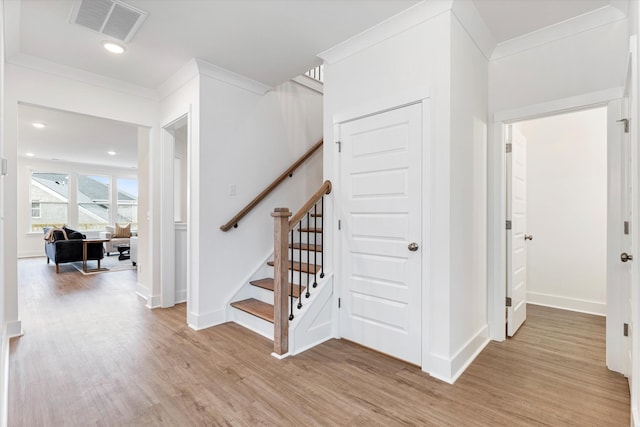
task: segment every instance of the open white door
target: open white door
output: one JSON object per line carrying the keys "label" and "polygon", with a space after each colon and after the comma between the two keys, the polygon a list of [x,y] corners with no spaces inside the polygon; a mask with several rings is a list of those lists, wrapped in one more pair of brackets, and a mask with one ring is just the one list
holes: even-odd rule
{"label": "open white door", "polygon": [[421,234],[421,202],[422,198],[421,173],[422,104],[415,104],[341,124],[339,129],[341,144],[340,164],[341,172],[340,182],[341,254],[343,265],[341,272],[341,295],[340,334],[344,338],[417,365],[421,365]]}
{"label": "open white door", "polygon": [[513,125],[508,125],[506,130],[508,139],[506,159],[507,171],[507,266],[507,333],[509,337],[513,336],[526,319],[526,241],[531,240],[532,236],[525,234],[527,225],[526,216],[527,202],[526,195],[527,191],[526,184],[526,139]]}

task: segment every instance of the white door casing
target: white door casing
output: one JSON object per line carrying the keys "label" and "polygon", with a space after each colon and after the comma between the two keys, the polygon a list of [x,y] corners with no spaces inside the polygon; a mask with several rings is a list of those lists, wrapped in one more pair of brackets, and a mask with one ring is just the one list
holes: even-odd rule
{"label": "white door casing", "polygon": [[526,319],[526,242],[525,238],[527,230],[526,211],[527,207],[526,166],[526,139],[514,126],[508,125],[507,133],[512,150],[507,150],[507,217],[511,222],[511,229],[507,229],[507,298],[511,299],[507,307],[507,336],[513,336]]}
{"label": "white door casing", "polygon": [[623,325],[623,330],[627,329],[621,340],[621,353],[622,357],[621,372],[629,378],[631,374],[632,356],[631,333],[630,329],[631,323],[632,303],[631,299],[632,267],[632,261],[622,262],[623,254],[633,256],[631,227],[634,226],[632,200],[633,189],[632,170],[632,152],[631,141],[628,131],[628,122],[623,121],[628,119],[628,98],[624,98],[621,105],[622,109],[620,116],[626,118],[619,122],[619,127],[621,154],[620,164],[621,168],[621,195],[620,199],[621,209],[621,221],[619,229],[620,235],[620,246],[621,266],[620,273],[621,313]]}
{"label": "white door casing", "polygon": [[[421,364],[421,239],[422,234],[421,215],[421,170],[422,104],[414,104],[340,124],[339,131],[341,144],[340,169],[341,230],[339,234],[342,249],[340,335],[344,338],[417,365]],[[419,248],[414,251],[408,250],[411,243],[416,243]]]}

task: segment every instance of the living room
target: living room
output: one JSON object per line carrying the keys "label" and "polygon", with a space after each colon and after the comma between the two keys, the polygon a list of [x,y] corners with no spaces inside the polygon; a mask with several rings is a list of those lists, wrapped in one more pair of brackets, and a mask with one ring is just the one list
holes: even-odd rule
{"label": "living room", "polygon": [[[135,236],[138,228],[138,127],[130,124],[30,105],[20,104],[18,110],[19,133],[18,144],[18,202],[16,207],[18,215],[18,257],[44,257],[43,228],[66,225],[90,238],[106,238],[107,227],[130,224],[129,229]],[[108,242],[107,252],[109,264],[118,265],[118,261],[126,261],[130,251],[123,250],[123,258],[119,260],[117,248]],[[132,268],[132,260],[125,263]],[[117,243],[127,243],[126,238]]]}

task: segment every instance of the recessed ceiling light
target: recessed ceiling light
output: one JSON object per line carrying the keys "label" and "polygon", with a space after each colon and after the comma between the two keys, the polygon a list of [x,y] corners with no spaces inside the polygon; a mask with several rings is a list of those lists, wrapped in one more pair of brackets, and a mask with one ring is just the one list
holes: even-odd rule
{"label": "recessed ceiling light", "polygon": [[30,157],[34,157],[36,155],[33,153],[29,152],[25,154],[27,155],[26,156]]}
{"label": "recessed ceiling light", "polygon": [[105,49],[110,52],[116,54],[121,54],[126,50],[124,46],[115,42],[111,41],[103,41],[102,44]]}
{"label": "recessed ceiling light", "polygon": [[107,153],[112,156],[116,155],[117,153],[114,151],[108,151]]}
{"label": "recessed ceiling light", "polygon": [[43,123],[38,122],[34,122],[33,124],[32,122],[32,126],[38,129],[41,129],[46,127],[47,126]]}

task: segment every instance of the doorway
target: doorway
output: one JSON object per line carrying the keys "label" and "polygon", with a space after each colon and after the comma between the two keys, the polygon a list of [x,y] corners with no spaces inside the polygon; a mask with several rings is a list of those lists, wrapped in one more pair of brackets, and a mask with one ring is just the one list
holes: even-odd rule
{"label": "doorway", "polygon": [[[528,131],[538,142],[528,163],[546,165],[527,173],[527,180],[537,181],[526,209],[535,216],[525,223],[525,268],[531,270],[524,275],[533,287],[526,291],[526,300],[531,303],[602,315],[607,317],[607,366],[612,370],[628,374],[622,365],[623,343],[622,328],[626,314],[620,311],[622,301],[629,300],[622,293],[620,252],[623,229],[621,198],[623,177],[622,166],[625,161],[623,156],[624,124],[618,120],[623,116],[621,99],[614,101],[582,104],[566,108],[541,107],[537,114],[497,122],[493,133],[505,142],[502,146],[503,174],[508,169],[510,161],[506,153],[510,128]],[[506,209],[509,204],[506,178],[493,181],[494,189],[497,181],[504,185],[503,213],[497,217],[503,219],[504,233],[500,233],[495,224],[490,232],[493,247],[492,256],[497,257],[496,248],[503,247],[500,264],[505,267],[503,281],[495,268],[489,273],[495,279],[490,281],[491,293],[492,338],[500,341],[506,337],[505,308],[500,308],[500,295],[508,309],[513,286],[511,265],[507,267],[508,250],[507,243],[511,236]],[[586,120],[581,126],[572,125],[562,132],[557,124],[572,119]],[[552,125],[545,131],[531,130],[545,122]],[[495,198],[491,204],[494,209],[501,209]],[[499,164],[494,146],[494,156],[489,159]],[[560,144],[553,142],[559,138],[566,142]],[[503,244],[497,241],[500,234]],[[533,145],[527,141],[527,148]]]}
{"label": "doorway", "polygon": [[176,304],[188,302],[189,266],[188,268],[189,236],[188,230],[189,220],[189,141],[188,113],[171,122],[163,128],[163,159],[162,163],[163,175],[167,180],[165,188],[170,191],[163,195],[161,224],[165,233],[163,247],[173,249],[163,251],[163,265],[166,266],[162,274],[161,301],[161,307],[170,307]]}

